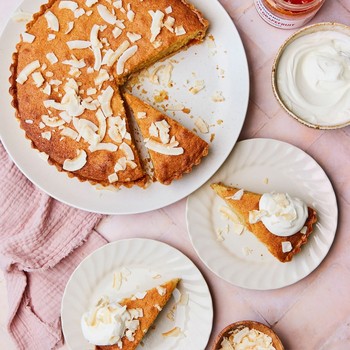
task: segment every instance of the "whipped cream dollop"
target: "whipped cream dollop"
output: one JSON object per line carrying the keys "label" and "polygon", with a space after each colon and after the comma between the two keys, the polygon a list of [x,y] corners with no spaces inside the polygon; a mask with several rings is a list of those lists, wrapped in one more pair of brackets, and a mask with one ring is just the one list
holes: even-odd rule
{"label": "whipped cream dollop", "polygon": [[259,202],[259,210],[261,214],[261,221],[270,232],[278,236],[290,236],[300,231],[303,227],[308,216],[308,209],[306,204],[298,198],[293,198],[287,194],[281,193],[276,193],[267,193],[263,194]]}
{"label": "whipped cream dollop", "polygon": [[335,31],[321,31],[299,37],[286,47],[278,63],[277,76],[277,83],[280,96],[285,105],[300,118],[312,124],[323,126],[329,126],[340,125],[350,120],[350,35]]}
{"label": "whipped cream dollop", "polygon": [[126,306],[123,306],[115,302],[111,304],[108,297],[103,297],[92,309],[83,314],[81,321],[81,326],[84,337],[90,343],[96,345],[108,345],[121,344],[121,338],[125,336],[132,342],[134,339],[134,333],[139,327],[140,323],[137,318],[142,317],[143,313],[142,309],[132,309],[128,310]]}

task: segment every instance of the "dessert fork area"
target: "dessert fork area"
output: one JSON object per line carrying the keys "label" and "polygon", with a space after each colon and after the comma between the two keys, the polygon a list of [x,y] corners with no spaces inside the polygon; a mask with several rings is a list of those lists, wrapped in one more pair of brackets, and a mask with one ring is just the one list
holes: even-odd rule
{"label": "dessert fork area", "polygon": [[[337,198],[338,212],[338,225],[334,241],[326,257],[314,271],[300,281],[286,287],[270,290],[259,290],[247,289],[235,286],[222,279],[208,269],[196,253],[191,243],[186,224],[186,198],[167,207],[146,213],[129,215],[104,216],[95,230],[109,242],[131,238],[144,238],[157,240],[168,244],[179,250],[192,260],[202,273],[209,287],[213,299],[214,319],[212,331],[206,350],[211,350],[217,336],[224,327],[231,323],[243,320],[254,320],[270,326],[278,335],[287,350],[350,350],[350,250],[350,126],[334,130],[319,130],[307,127],[288,115],[281,107],[275,98],[271,84],[271,71],[276,54],[279,48],[294,31],[274,28],[263,21],[255,9],[253,0],[219,0],[229,14],[238,30],[246,51],[250,74],[250,96],[247,114],[239,139],[268,138],[286,142],[299,148],[312,157],[323,169],[331,181]],[[337,22],[350,25],[350,0],[327,0],[324,5],[310,23],[327,22]],[[17,348],[7,331],[7,321],[8,299],[5,277],[0,269],[0,349],[16,350]],[[0,34],[13,13],[20,4],[22,0],[2,1],[0,3]],[[67,344],[59,350],[68,350]]]}

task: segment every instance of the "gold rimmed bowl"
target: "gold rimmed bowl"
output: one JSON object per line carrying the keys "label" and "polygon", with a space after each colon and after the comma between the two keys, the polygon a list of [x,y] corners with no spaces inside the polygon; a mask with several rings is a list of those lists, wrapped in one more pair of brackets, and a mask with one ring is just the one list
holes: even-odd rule
{"label": "gold rimmed bowl", "polygon": [[[283,109],[291,116],[301,123],[309,127],[317,129],[338,129],[350,125],[350,119],[340,123],[332,123],[330,115],[330,122],[319,124],[310,122],[308,117],[305,115],[301,115],[294,111],[284,100],[280,91],[278,79],[279,73],[279,63],[285,52],[286,48],[300,38],[313,33],[329,31],[345,34],[349,37],[349,43],[350,41],[350,26],[333,22],[324,22],[320,23],[317,23],[303,28],[297,31],[286,40],[279,49],[273,63],[272,72],[272,86],[275,97]],[[350,56],[349,58],[349,66],[350,64]]]}

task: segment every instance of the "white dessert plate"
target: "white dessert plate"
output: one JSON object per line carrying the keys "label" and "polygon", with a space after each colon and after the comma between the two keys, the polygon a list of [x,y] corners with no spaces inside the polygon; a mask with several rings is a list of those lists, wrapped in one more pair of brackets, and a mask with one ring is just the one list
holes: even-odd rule
{"label": "white dessert plate", "polygon": [[[168,91],[169,101],[154,106],[162,109],[161,105],[168,104],[168,114],[185,125],[189,129],[194,129],[197,117],[201,117],[210,127],[209,134],[198,134],[210,144],[210,153],[192,172],[169,186],[154,183],[145,190],[136,187],[131,189],[123,188],[119,191],[101,190],[88,183],[82,183],[59,172],[38,156],[38,152],[30,147],[30,143],[25,137],[15,117],[15,112],[11,105],[11,97],[8,92],[9,88],[8,78],[10,74],[9,69],[12,61],[11,57],[19,38],[25,27],[23,23],[16,23],[11,20],[6,27],[0,40],[0,104],[2,108],[0,128],[0,135],[3,144],[15,163],[30,181],[53,197],[72,206],[89,211],[107,214],[126,214],[146,212],[169,205],[187,196],[207,181],[218,169],[230,153],[237,140],[245,118],[249,94],[249,75],[245,51],[238,33],[231,19],[217,0],[202,1],[195,0],[191,2],[199,8],[211,23],[209,34],[204,43],[192,46],[159,64],[173,63],[172,79],[173,87],[157,85],[144,81],[143,89],[135,90],[136,95],[147,89],[148,94],[140,96],[146,100],[151,99],[162,90]],[[20,7],[25,12],[36,13],[45,0],[25,0]],[[202,80],[206,87],[195,96],[188,90]],[[187,109],[182,110],[178,105],[184,105]]]}
{"label": "white dessert plate", "polygon": [[[310,274],[323,260],[331,247],[337,228],[338,209],[334,190],[326,174],[316,161],[303,151],[290,144],[270,139],[252,139],[239,142],[221,169],[204,185],[189,197],[187,203],[187,224],[190,237],[195,250],[207,267],[220,277],[234,285],[250,289],[265,290],[280,288],[294,283]],[[220,208],[227,205],[210,187],[210,183],[218,182],[259,193],[264,193],[273,191],[288,193],[292,196],[300,198],[309,206],[317,210],[318,220],[308,241],[297,255],[289,263],[282,263],[269,253],[267,249],[254,235],[247,231],[240,235],[236,234],[231,223],[220,214]]]}
{"label": "white dessert plate", "polygon": [[[154,287],[173,278],[182,278],[177,288],[185,302],[179,302],[179,293],[174,292],[166,307],[162,310],[155,322],[155,327],[149,330],[138,349],[147,350],[203,350],[206,346],[212,329],[213,315],[212,299],[207,284],[197,267],[184,255],[173,247],[157,241],[145,239],[126,239],[107,244],[86,257],[73,273],[65,289],[62,302],[61,313],[63,332],[68,349],[91,350],[95,348],[83,338],[80,323],[82,315],[93,306],[96,301],[103,295],[109,295],[112,300],[127,297]],[[167,337],[162,334],[174,328],[179,327],[181,331],[181,335],[174,337]],[[113,279],[115,274],[121,273],[123,278],[119,289],[113,288]]]}

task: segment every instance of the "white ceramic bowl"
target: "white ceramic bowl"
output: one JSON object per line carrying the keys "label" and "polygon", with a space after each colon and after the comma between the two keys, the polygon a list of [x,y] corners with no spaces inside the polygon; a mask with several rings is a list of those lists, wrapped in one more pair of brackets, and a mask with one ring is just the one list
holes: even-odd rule
{"label": "white ceramic bowl", "polygon": [[344,33],[350,37],[350,27],[343,24],[331,22],[322,22],[305,27],[301,29],[296,32],[285,41],[279,49],[274,61],[272,69],[272,83],[273,91],[279,103],[286,112],[301,123],[310,127],[318,129],[336,129],[344,127],[350,125],[350,119],[342,124],[333,124],[322,125],[314,124],[306,120],[305,116],[301,115],[297,115],[294,111],[291,110],[283,100],[279,91],[277,76],[278,77],[279,62],[286,48],[293,42],[299,38],[306,35],[317,32],[328,31],[334,31]]}

